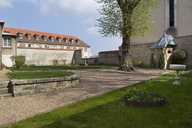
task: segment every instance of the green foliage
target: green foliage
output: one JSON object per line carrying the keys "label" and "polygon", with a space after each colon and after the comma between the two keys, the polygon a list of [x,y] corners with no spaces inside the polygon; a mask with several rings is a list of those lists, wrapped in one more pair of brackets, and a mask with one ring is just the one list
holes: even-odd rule
{"label": "green foliage", "polygon": [[23,66],[25,65],[25,56],[16,56],[15,59],[15,65],[17,69],[19,69]]}
{"label": "green foliage", "polygon": [[[115,36],[122,35],[123,26],[123,22],[122,13],[120,8],[117,2],[117,0],[99,0],[98,2],[101,4],[100,17],[97,21],[97,25],[99,28],[99,32],[105,36]],[[133,13],[132,18],[132,24],[131,22],[132,28],[132,35],[135,36],[139,36],[143,35],[151,30],[151,26],[152,22],[150,14],[152,9],[154,8],[157,2],[157,0],[141,0],[141,1],[136,8]]]}
{"label": "green foliage", "polygon": [[16,71],[10,72],[8,73],[8,77],[11,79],[37,79],[46,78],[61,77],[68,76],[73,74],[72,72],[64,71],[59,71],[52,70],[48,71]]}
{"label": "green foliage", "polygon": [[67,65],[59,66],[61,65],[53,66],[38,66],[33,65],[29,66],[24,66],[19,69],[15,68],[16,67],[10,68],[10,70],[15,71],[44,71],[59,70],[76,70],[91,69],[111,69],[116,68],[115,66],[111,65],[90,65],[86,66],[76,65]]}
{"label": "green foliage", "polygon": [[53,60],[53,65],[56,66],[59,64],[58,60]]}
{"label": "green foliage", "polygon": [[146,107],[161,106],[166,104],[166,99],[158,94],[154,92],[146,91],[134,90],[130,90],[126,96],[124,98],[126,104],[129,105],[137,106]]}

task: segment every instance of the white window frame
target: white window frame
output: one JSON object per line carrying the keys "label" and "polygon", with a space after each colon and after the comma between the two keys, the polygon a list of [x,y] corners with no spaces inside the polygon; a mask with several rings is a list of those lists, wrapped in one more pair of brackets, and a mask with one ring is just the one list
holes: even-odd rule
{"label": "white window frame", "polygon": [[12,39],[8,37],[5,37],[3,40],[3,47],[11,48],[12,46]]}

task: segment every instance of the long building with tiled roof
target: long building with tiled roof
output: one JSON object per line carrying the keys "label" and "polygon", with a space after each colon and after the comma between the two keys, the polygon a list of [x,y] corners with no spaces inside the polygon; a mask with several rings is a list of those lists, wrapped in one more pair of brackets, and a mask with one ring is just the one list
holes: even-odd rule
{"label": "long building with tiled roof", "polygon": [[77,63],[77,61],[81,59],[79,58],[89,57],[89,50],[90,46],[83,41],[78,37],[70,35],[59,34],[44,32],[37,31],[26,29],[21,28],[17,28],[3,27],[5,22],[1,22],[0,36],[2,36],[2,48],[1,52],[2,52],[1,56],[2,64],[7,67],[10,67],[14,65],[14,59],[13,61],[14,56],[25,56],[27,65],[46,65],[59,64],[57,65],[68,64]]}

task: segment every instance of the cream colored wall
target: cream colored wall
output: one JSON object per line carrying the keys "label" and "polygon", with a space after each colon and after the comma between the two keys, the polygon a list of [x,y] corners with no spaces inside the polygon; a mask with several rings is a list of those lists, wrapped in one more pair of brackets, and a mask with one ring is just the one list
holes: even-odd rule
{"label": "cream colored wall", "polygon": [[56,60],[61,61],[65,61],[66,64],[71,64],[73,58],[74,52],[75,51],[71,51],[55,50],[51,50],[35,49],[22,49],[18,48],[17,50],[17,54],[18,56],[22,55],[20,56],[25,56],[26,58],[26,64],[29,65],[53,65],[53,61]]}
{"label": "cream colored wall", "polygon": [[177,0],[177,12],[176,10],[177,17],[177,21],[176,25],[178,26],[176,26],[178,30],[178,36],[183,36],[192,35],[192,0]]}
{"label": "cream colored wall", "polygon": [[162,35],[164,31],[168,28],[169,24],[168,17],[169,19],[169,11],[168,0],[159,0],[157,4],[152,11],[151,14],[152,26],[151,24],[152,31],[147,34],[146,34],[142,37],[137,37],[133,39],[133,41],[135,44],[140,43],[150,43],[158,41],[159,39]]}

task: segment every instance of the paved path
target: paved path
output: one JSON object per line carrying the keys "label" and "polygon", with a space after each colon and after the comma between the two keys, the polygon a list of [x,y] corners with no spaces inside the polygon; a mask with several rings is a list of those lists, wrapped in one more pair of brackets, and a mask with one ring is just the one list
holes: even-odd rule
{"label": "paved path", "polygon": [[81,76],[81,82],[79,86],[74,88],[69,88],[62,92],[52,92],[45,94],[41,94],[30,96],[24,96],[13,98],[8,98],[0,99],[0,125],[2,124],[13,123],[18,121],[35,115],[39,113],[46,112],[50,111],[56,108],[72,103],[85,99],[88,97],[97,96],[95,95],[100,95],[109,91],[120,88],[140,82],[144,80],[148,80],[152,78],[157,77],[163,72],[159,70],[142,70],[140,69],[135,72],[129,73],[118,72],[113,70],[90,70],[82,71],[80,72]]}

